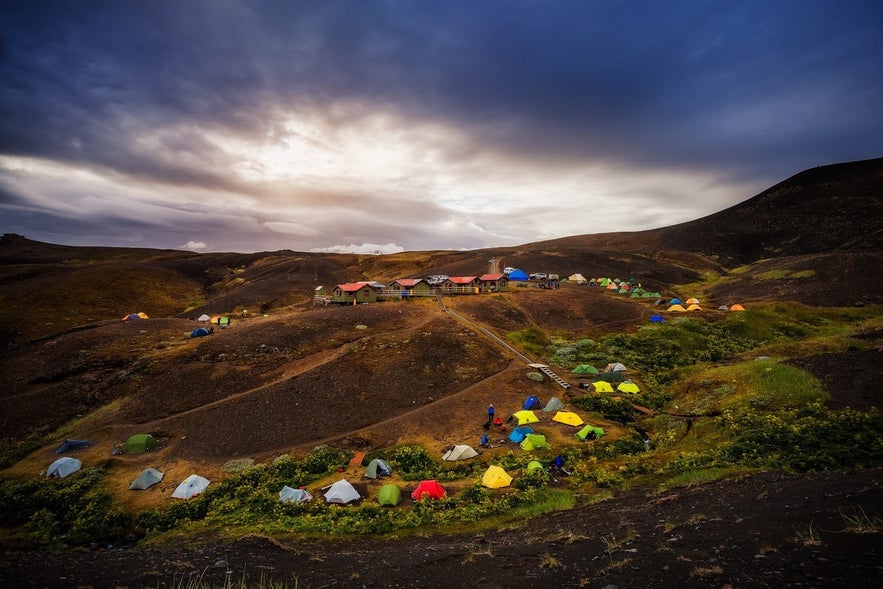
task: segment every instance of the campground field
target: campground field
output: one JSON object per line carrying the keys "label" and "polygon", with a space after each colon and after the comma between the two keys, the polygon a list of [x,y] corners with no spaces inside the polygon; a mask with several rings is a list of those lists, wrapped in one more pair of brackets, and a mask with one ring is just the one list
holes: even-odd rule
{"label": "campground field", "polygon": [[[680,230],[575,237],[502,251],[409,253],[368,257],[282,252],[242,255],[54,246],[6,235],[0,241],[0,330],[4,378],[0,386],[0,584],[12,587],[147,587],[172,586],[425,587],[444,577],[450,586],[705,587],[853,586],[883,580],[880,559],[883,447],[880,392],[883,309],[880,244],[846,237],[837,248],[826,240],[764,242],[765,252],[744,250],[712,216]],[[568,282],[549,290],[532,281],[492,294],[401,300],[334,307],[312,305],[314,287],[362,279],[387,281],[404,276],[481,274],[490,255],[527,270],[623,279],[660,293],[665,304]],[[497,427],[484,428],[489,403],[505,421],[532,395],[544,404],[556,396],[584,422],[605,430],[601,439],[580,441],[573,427],[538,409],[533,427],[552,447],[527,451]],[[787,216],[787,202],[770,199],[799,192],[831,199],[834,185],[879,187],[879,164],[869,179],[812,173],[771,189],[757,227],[774,235],[770,224]],[[594,393],[594,377],[571,372],[582,363],[602,368],[620,361],[639,393]],[[58,481],[42,476],[62,440],[87,439],[91,445],[68,454],[83,462],[83,470]],[[322,490],[342,477],[353,483],[362,498],[348,505],[328,505]],[[169,498],[179,483],[193,473],[212,481],[205,492],[191,500]],[[231,325],[206,337],[189,337],[202,313],[230,316]],[[141,455],[114,452],[132,435],[144,433],[158,440],[158,447]],[[409,494],[421,480],[438,480],[447,496],[439,501],[413,501]],[[503,467],[514,479],[510,487],[489,490],[480,481],[489,464]],[[277,495],[283,485],[306,488],[316,498],[307,504],[281,505]],[[720,255],[690,244],[696,227],[721,238]],[[128,486],[148,466],[165,473],[161,482],[141,492]],[[393,508],[377,505],[378,488],[392,481],[405,499]],[[857,198],[863,230],[880,236],[869,220],[879,209],[878,201]],[[440,458],[455,443],[478,448],[478,457],[452,463]],[[392,476],[366,480],[363,467],[372,457],[390,462]],[[665,310],[671,298],[699,298],[701,309],[684,314]],[[565,458],[566,475],[527,469],[534,459],[547,468],[557,454]],[[540,362],[572,386],[563,388],[531,364]],[[140,311],[149,319],[121,321],[121,316]],[[727,224],[741,218],[738,211],[722,215]],[[720,310],[741,302],[746,311]]]}

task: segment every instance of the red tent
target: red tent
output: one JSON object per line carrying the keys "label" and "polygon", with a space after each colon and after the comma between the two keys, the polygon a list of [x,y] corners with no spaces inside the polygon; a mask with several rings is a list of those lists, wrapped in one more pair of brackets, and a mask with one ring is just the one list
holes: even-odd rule
{"label": "red tent", "polygon": [[437,499],[442,499],[445,495],[445,490],[438,484],[436,480],[425,480],[420,482],[411,495],[412,499],[418,501],[424,498]]}

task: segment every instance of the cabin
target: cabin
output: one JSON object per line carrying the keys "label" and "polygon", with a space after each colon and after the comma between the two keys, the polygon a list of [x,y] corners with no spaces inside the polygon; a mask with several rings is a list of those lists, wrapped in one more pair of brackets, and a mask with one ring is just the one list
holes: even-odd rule
{"label": "cabin", "polygon": [[478,280],[479,289],[481,293],[491,293],[508,291],[508,277],[504,274],[499,273],[495,274],[486,274],[479,277]]}
{"label": "cabin", "polygon": [[325,288],[324,286],[319,286],[314,289],[313,305],[329,305],[332,301],[332,297]]}
{"label": "cabin", "polygon": [[357,304],[372,303],[377,301],[378,289],[374,284],[365,282],[349,283],[337,285],[332,292],[332,302],[336,304]]}
{"label": "cabin", "polygon": [[478,293],[480,289],[477,276],[466,276],[464,277],[450,277],[443,281],[440,286],[441,291],[445,294],[474,294]]}
{"label": "cabin", "polygon": [[401,297],[416,296],[432,296],[432,288],[428,282],[421,278],[402,278],[394,281],[390,284],[386,294],[393,295],[399,294]]}

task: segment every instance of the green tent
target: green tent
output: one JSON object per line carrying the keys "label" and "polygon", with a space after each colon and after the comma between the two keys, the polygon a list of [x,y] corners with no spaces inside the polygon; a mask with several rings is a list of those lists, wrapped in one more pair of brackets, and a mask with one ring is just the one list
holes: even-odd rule
{"label": "green tent", "polygon": [[380,505],[396,506],[401,501],[401,490],[395,483],[388,483],[381,487],[378,493],[377,498]]}
{"label": "green tent", "polygon": [[[587,425],[579,431],[574,436],[584,441],[587,439],[598,439],[607,434],[603,428],[591,425]],[[594,433],[594,438],[589,434]]]}
{"label": "green tent", "polygon": [[599,370],[592,365],[584,364],[580,364],[571,372],[574,374],[598,374]]}
{"label": "green tent", "polygon": [[529,451],[536,449],[544,449],[551,448],[544,435],[536,434],[527,434],[524,440],[520,444],[522,449]]}
{"label": "green tent", "polygon": [[149,434],[137,434],[128,438],[123,447],[125,454],[134,454],[146,452],[155,449],[158,445],[156,440]]}
{"label": "green tent", "polygon": [[536,470],[540,470],[545,471],[543,465],[538,461],[534,460],[529,462],[526,468],[526,472],[532,472]]}
{"label": "green tent", "polygon": [[376,479],[382,476],[391,476],[391,468],[388,463],[381,459],[373,459],[369,464],[364,475],[367,478]]}

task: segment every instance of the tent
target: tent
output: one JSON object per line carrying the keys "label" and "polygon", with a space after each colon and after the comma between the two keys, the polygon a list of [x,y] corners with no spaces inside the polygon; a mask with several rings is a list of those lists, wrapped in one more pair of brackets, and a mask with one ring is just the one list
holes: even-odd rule
{"label": "tent", "polygon": [[697,304],[690,304],[687,308],[686,310],[688,311],[692,311],[701,310],[701,307]]}
{"label": "tent", "polygon": [[665,320],[661,315],[657,314],[654,314],[650,316],[649,321],[655,323],[660,323],[665,322]]}
{"label": "tent", "polygon": [[540,434],[528,434],[520,444],[522,449],[529,451],[536,449],[547,449],[552,447],[546,440],[545,436]]}
{"label": "tent", "polygon": [[592,365],[584,364],[580,364],[573,370],[572,374],[598,374],[600,371]]}
{"label": "tent", "polygon": [[686,310],[682,305],[678,304],[673,304],[666,310],[669,312],[686,312]]}
{"label": "tent", "polygon": [[122,321],[126,321],[135,320],[146,319],[150,317],[147,314],[142,312],[132,313],[128,314],[122,318]]}
{"label": "tent", "polygon": [[672,298],[669,302],[670,305],[678,305],[682,304],[682,301],[680,299],[676,298]]}
{"label": "tent", "polygon": [[70,439],[66,439],[54,452],[56,454],[62,454],[67,452],[84,448],[90,446],[91,442],[87,440]]}
{"label": "tent", "polygon": [[382,486],[378,492],[377,499],[379,504],[382,505],[395,506],[401,501],[401,490],[395,483],[389,483]]}
{"label": "tent", "polygon": [[211,317],[210,316],[206,314],[202,314],[198,319],[199,322],[206,322],[210,321]]}
{"label": "tent", "polygon": [[569,276],[568,279],[569,282],[574,282],[578,284],[585,284],[587,281],[583,275],[579,273],[576,273]]}
{"label": "tent", "polygon": [[738,304],[735,304],[730,307],[730,311],[744,311],[745,309],[742,305],[737,303]]}
{"label": "tent", "polygon": [[579,431],[574,436],[584,441],[597,439],[603,437],[606,433],[603,428],[591,425],[587,425]]}
{"label": "tent", "polygon": [[573,426],[578,426],[582,424],[583,420],[575,413],[567,411],[560,411],[553,417],[553,421],[562,423]]}
{"label": "tent", "polygon": [[606,371],[598,374],[595,381],[602,381],[610,383],[617,383],[621,382],[625,380],[624,373],[620,371]]}
{"label": "tent", "polygon": [[355,488],[346,479],[342,479],[329,486],[327,491],[324,496],[328,503],[346,504],[350,502],[361,498],[361,496]]}
{"label": "tent", "polygon": [[81,469],[82,465],[81,461],[77,459],[69,457],[62,457],[52,463],[47,469],[46,476],[50,478],[63,478]]}
{"label": "tent", "polygon": [[564,404],[561,400],[556,397],[552,397],[543,409],[544,412],[550,412],[562,410],[564,408]]}
{"label": "tent", "polygon": [[462,460],[478,456],[478,453],[471,446],[465,445],[453,445],[443,456],[443,460],[452,461]]}
{"label": "tent", "polygon": [[510,419],[510,421],[516,421],[518,426],[538,422],[539,420],[533,412],[529,410],[522,410],[514,413]]}
{"label": "tent", "polygon": [[124,453],[129,454],[134,454],[146,452],[155,449],[158,445],[155,439],[149,434],[135,434],[127,439],[123,447]]}
{"label": "tent", "polygon": [[698,298],[693,297],[688,299],[687,299],[686,303],[689,305],[696,304],[700,304],[700,302]]}
{"label": "tent", "polygon": [[423,499],[440,499],[445,497],[445,490],[440,486],[436,480],[422,480],[411,494],[412,500],[419,501]]}
{"label": "tent", "polygon": [[606,290],[610,291],[614,291],[618,292],[619,290],[619,286],[613,282],[611,282],[607,285]]}
{"label": "tent", "polygon": [[482,484],[489,488],[495,489],[509,486],[512,482],[512,478],[503,468],[491,464],[485,472],[482,478]]}
{"label": "tent", "polygon": [[720,305],[718,308],[718,310],[724,311],[728,311],[729,309],[730,308],[726,305]]}
{"label": "tent", "polygon": [[388,463],[381,459],[373,459],[367,466],[364,476],[367,478],[376,479],[382,476],[390,476],[392,471]]}
{"label": "tent", "polygon": [[153,468],[147,468],[142,470],[138,477],[130,483],[129,490],[144,490],[162,481],[165,474]]}
{"label": "tent", "polygon": [[515,269],[509,273],[508,278],[511,281],[528,281],[529,279],[528,275],[524,271],[519,269]]}
{"label": "tent", "polygon": [[191,338],[202,337],[207,336],[209,335],[209,331],[204,328],[200,327],[193,330],[190,335]]}
{"label": "tent", "polygon": [[526,470],[528,473],[532,472],[536,470],[541,470],[546,471],[542,465],[539,461],[533,460],[528,463]]}
{"label": "tent", "polygon": [[537,396],[533,395],[527,397],[523,403],[522,409],[526,410],[541,409],[542,405],[539,400]]}
{"label": "tent", "polygon": [[311,501],[313,497],[307,490],[300,488],[296,489],[288,486],[283,486],[282,490],[279,493],[279,501],[285,503],[299,503]]}
{"label": "tent", "polygon": [[640,391],[639,387],[635,383],[631,382],[623,382],[618,385],[616,390],[620,392],[627,393],[639,393]]}
{"label": "tent", "polygon": [[174,491],[172,494],[172,498],[188,499],[201,494],[211,482],[207,479],[198,475],[192,474],[182,481]]}
{"label": "tent", "polygon": [[521,443],[527,435],[533,433],[533,429],[527,426],[522,426],[514,428],[508,437],[509,440],[516,443]]}
{"label": "tent", "polygon": [[616,362],[608,364],[604,371],[607,372],[624,372],[628,370],[622,363]]}
{"label": "tent", "polygon": [[608,382],[604,381],[597,381],[592,383],[596,393],[610,393],[614,392],[613,387]]}

